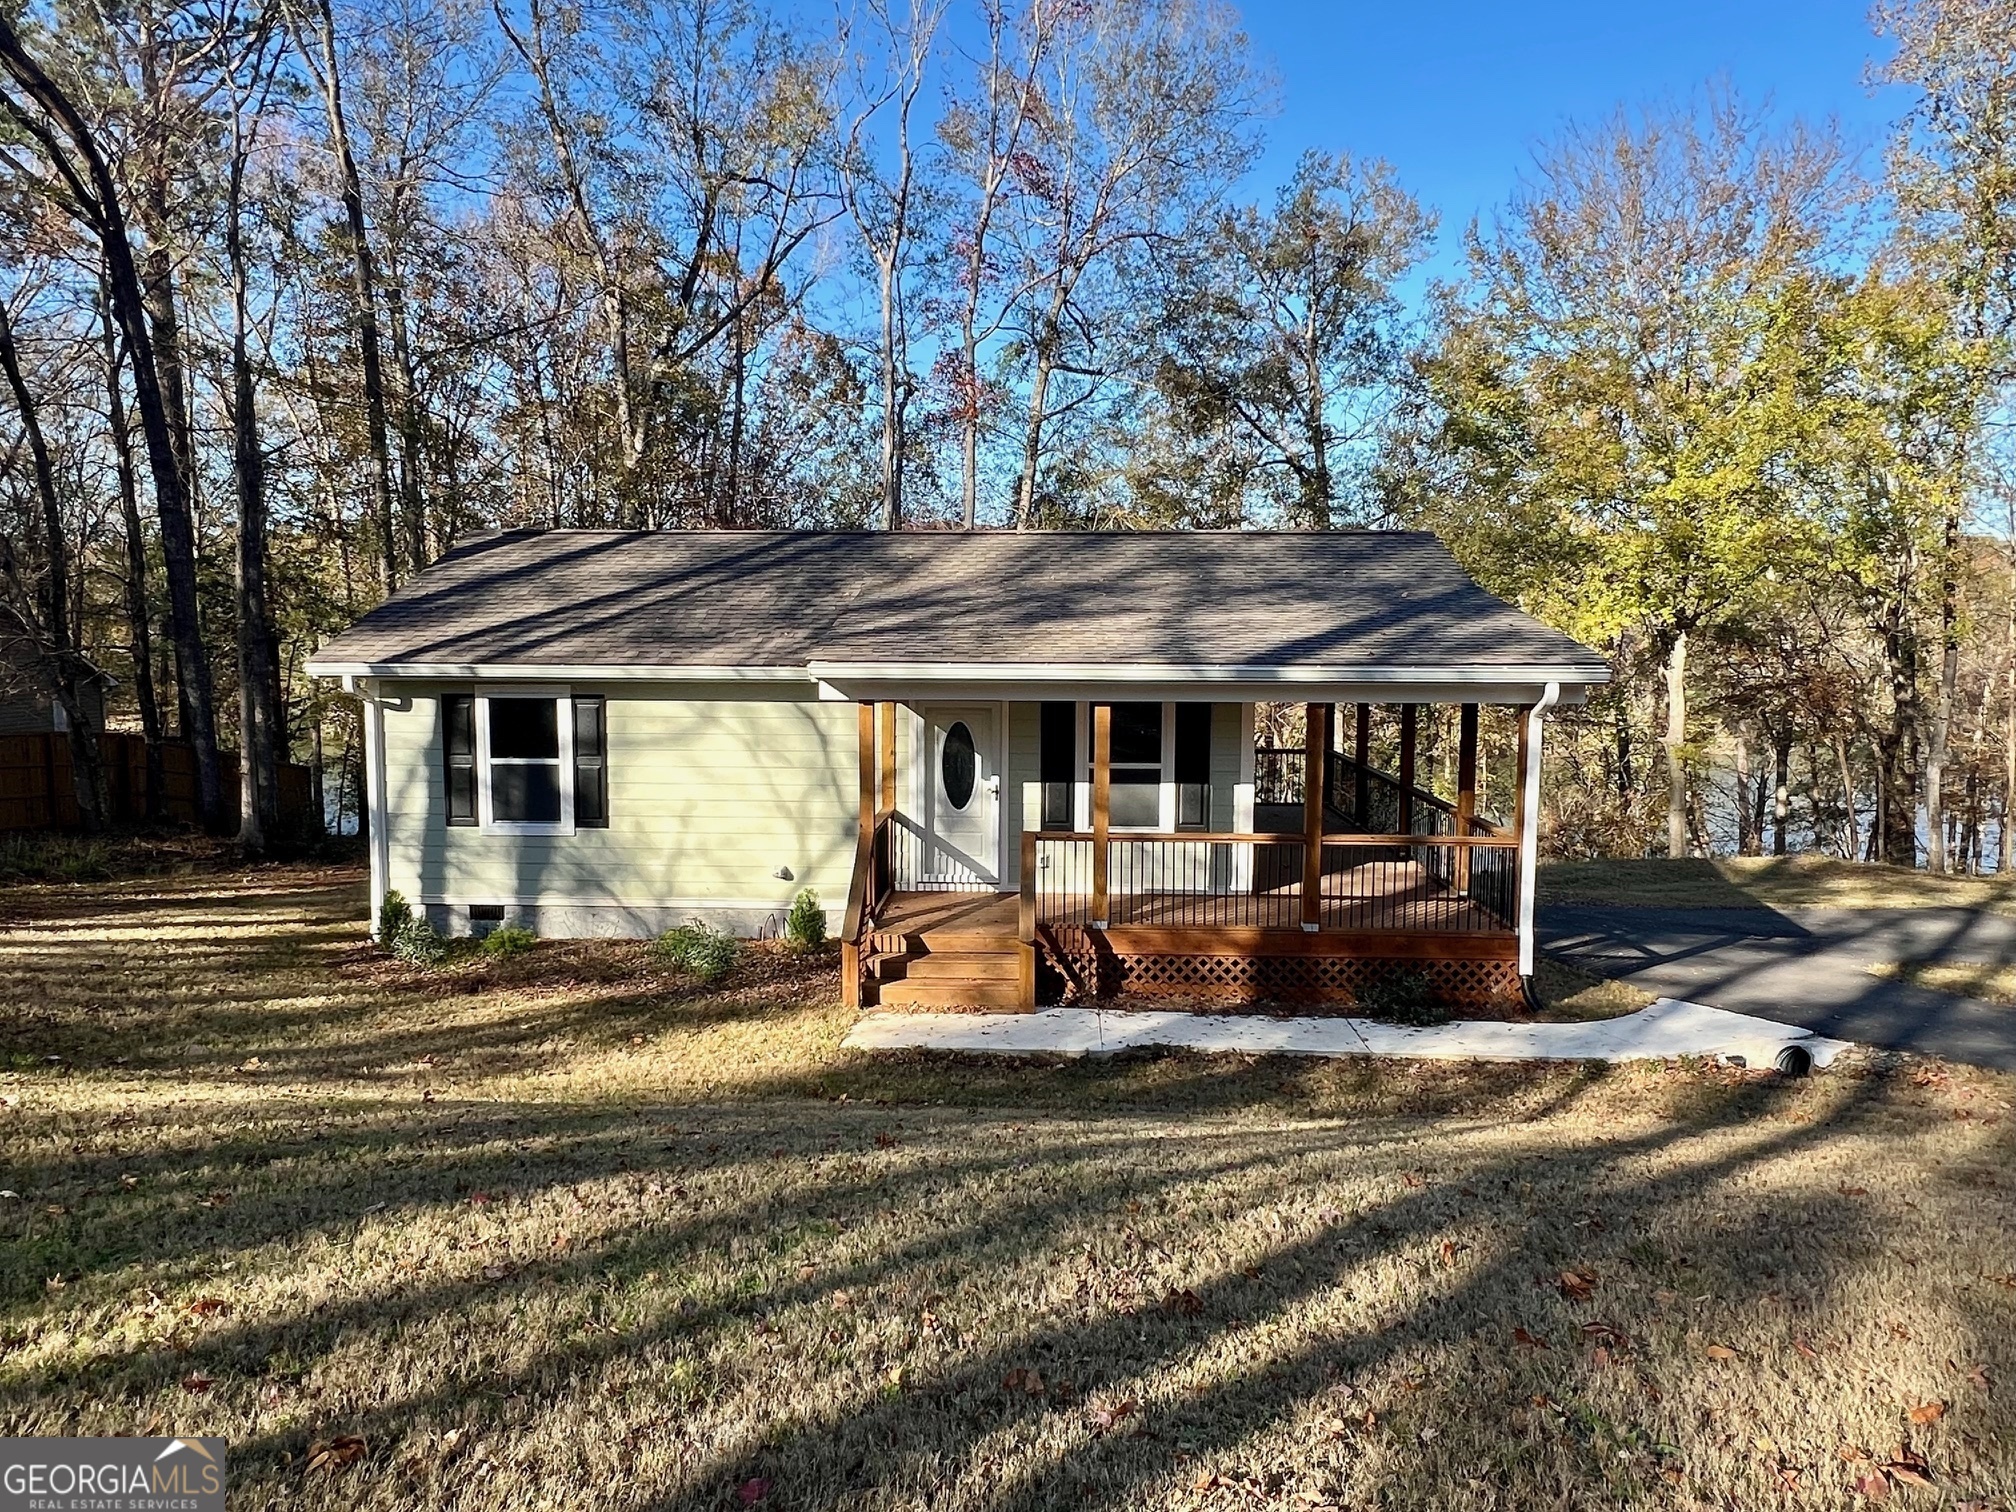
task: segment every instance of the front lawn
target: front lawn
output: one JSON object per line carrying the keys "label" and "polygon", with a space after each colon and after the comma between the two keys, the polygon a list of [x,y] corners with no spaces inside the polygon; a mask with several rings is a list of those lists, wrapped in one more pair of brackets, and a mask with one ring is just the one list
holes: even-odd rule
{"label": "front lawn", "polygon": [[1801,1083],[1699,1067],[1513,1068],[1166,1056],[1053,1065],[862,1058],[842,1050],[831,963],[759,950],[718,988],[702,988],[632,944],[555,945],[433,969],[392,964],[363,945],[361,883],[343,868],[278,867],[0,890],[0,1186],[0,1433],[218,1432],[230,1438],[234,1506],[332,1508],[1333,1508],[1841,1507],[1880,1493],[1903,1505],[2016,1503],[2015,1079],[1932,1063],[1857,1061]]}

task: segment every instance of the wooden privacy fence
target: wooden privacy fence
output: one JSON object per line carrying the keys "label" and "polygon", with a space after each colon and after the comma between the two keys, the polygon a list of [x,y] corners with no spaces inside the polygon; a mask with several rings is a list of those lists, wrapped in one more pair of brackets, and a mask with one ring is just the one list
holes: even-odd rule
{"label": "wooden privacy fence", "polygon": [[[0,830],[65,830],[80,827],[68,735],[44,732],[0,736]],[[144,821],[148,808],[146,741],[141,735],[109,732],[100,735],[100,750],[111,801],[110,821],[121,824]],[[194,749],[188,742],[172,740],[162,742],[163,817],[171,823],[199,823]],[[279,804],[282,829],[297,829],[309,821],[311,776],[305,765],[284,762],[279,768]],[[239,794],[237,753],[220,750],[220,774],[227,820],[235,829]]]}

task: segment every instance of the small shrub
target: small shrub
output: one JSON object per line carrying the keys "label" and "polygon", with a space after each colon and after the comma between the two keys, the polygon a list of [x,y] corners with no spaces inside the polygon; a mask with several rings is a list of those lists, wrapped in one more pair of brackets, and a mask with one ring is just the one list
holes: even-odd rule
{"label": "small shrub", "polygon": [[389,890],[381,905],[378,922],[378,943],[397,959],[414,964],[431,964],[439,962],[447,953],[447,944],[421,914],[416,914],[402,894],[395,890]]}
{"label": "small shrub", "polygon": [[1409,1026],[1424,1027],[1447,1023],[1449,1016],[1446,1006],[1437,999],[1432,983],[1422,972],[1397,967],[1377,977],[1357,994],[1356,1005],[1366,1015]]}
{"label": "small shrub", "polygon": [[785,921],[785,937],[789,944],[801,950],[814,950],[824,945],[827,939],[825,912],[814,889],[804,888],[796,896]]}
{"label": "small shrub", "polygon": [[659,955],[705,982],[717,981],[732,970],[740,955],[741,943],[732,935],[699,921],[693,921],[668,931],[657,940],[654,949]]}
{"label": "small shrub", "polygon": [[481,946],[483,953],[494,958],[506,958],[520,954],[530,949],[537,942],[537,936],[532,930],[518,925],[506,924],[493,929],[482,939]]}
{"label": "small shrub", "polygon": [[0,837],[0,879],[27,881],[56,881],[77,882],[106,880],[113,875],[114,852],[110,843],[98,837],[12,833]]}

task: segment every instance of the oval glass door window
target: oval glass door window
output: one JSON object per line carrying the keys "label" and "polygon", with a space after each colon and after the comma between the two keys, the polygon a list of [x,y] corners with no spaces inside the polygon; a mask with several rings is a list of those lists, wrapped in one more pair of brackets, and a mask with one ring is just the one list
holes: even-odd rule
{"label": "oval glass door window", "polygon": [[951,808],[964,811],[973,796],[977,774],[976,746],[971,732],[965,721],[955,721],[945,732],[941,758],[941,777],[944,794]]}

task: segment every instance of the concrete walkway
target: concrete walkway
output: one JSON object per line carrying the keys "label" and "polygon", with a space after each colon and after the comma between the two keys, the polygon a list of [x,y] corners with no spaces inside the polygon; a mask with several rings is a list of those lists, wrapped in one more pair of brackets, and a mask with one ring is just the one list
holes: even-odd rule
{"label": "concrete walkway", "polygon": [[1814,1066],[1825,1066],[1847,1045],[1793,1027],[1693,1003],[1664,999],[1643,1010],[1617,1019],[1571,1024],[1520,1024],[1466,1021],[1428,1028],[1411,1028],[1345,1017],[1282,1017],[1054,1008],[1035,1013],[972,1014],[872,1012],[861,1017],[843,1041],[846,1047],[869,1050],[921,1049],[1000,1054],[1110,1054],[1141,1047],[1180,1048],[1211,1052],[1302,1054],[1320,1056],[1368,1055],[1459,1060],[1621,1060],[1689,1056],[1718,1057],[1769,1068],[1788,1045],[1805,1049]]}
{"label": "concrete walkway", "polygon": [[1875,962],[2016,963],[2016,918],[1962,909],[1686,909],[1575,905],[1542,905],[1539,940],[1546,951],[1589,970],[1658,993],[1775,1019],[1842,1039],[2016,1071],[2016,1010],[1872,976],[1867,967]]}

